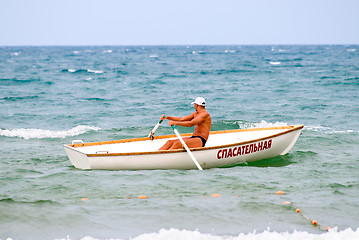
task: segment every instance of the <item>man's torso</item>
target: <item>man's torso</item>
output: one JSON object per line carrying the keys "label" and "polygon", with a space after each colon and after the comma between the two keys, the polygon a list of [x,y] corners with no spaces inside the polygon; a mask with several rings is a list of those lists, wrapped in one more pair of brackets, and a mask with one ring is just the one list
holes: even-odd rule
{"label": "man's torso", "polygon": [[[206,140],[208,140],[209,135],[211,127],[211,118],[208,112],[204,112],[206,113],[201,113],[201,114],[205,114],[205,120],[199,124],[195,126],[195,130],[194,131],[193,136],[200,136],[204,138]],[[199,113],[195,112],[194,115],[195,119],[199,114]]]}

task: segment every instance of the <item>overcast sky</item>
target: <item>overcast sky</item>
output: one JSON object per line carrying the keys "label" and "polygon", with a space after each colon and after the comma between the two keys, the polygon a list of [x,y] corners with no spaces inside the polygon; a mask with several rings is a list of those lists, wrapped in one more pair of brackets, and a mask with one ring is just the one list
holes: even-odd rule
{"label": "overcast sky", "polygon": [[359,44],[359,0],[211,0],[84,0],[0,0],[0,46],[19,45],[177,45],[212,44]]}

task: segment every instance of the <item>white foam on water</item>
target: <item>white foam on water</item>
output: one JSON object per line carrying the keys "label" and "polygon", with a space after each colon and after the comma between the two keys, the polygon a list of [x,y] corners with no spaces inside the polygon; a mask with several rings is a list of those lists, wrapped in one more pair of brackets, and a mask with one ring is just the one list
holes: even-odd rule
{"label": "white foam on water", "polygon": [[[285,122],[279,122],[271,123],[264,120],[262,120],[258,123],[238,122],[236,123],[238,124],[240,129],[253,128],[259,128],[276,127],[280,127],[284,126],[293,125],[294,124],[289,124]],[[336,130],[330,127],[320,126],[322,125],[308,126],[304,125],[304,129],[307,130],[317,132],[322,132],[328,134],[339,134],[341,133],[346,134],[355,133],[359,133],[359,130],[350,129],[344,130]]]}
{"label": "white foam on water", "polygon": [[[307,130],[317,132],[322,132],[328,134],[336,134],[341,133],[346,134],[355,133],[359,133],[359,130],[348,129],[346,130],[336,130],[330,127],[320,126],[322,125],[308,126],[304,125],[304,129]],[[237,122],[237,125],[238,123],[240,129],[251,128],[258,128],[277,127],[287,126],[289,125],[293,125],[295,124],[290,124],[283,122],[279,122],[271,123],[264,120],[262,120],[258,123],[243,123]]]}
{"label": "white foam on water", "polygon": [[[105,72],[104,71],[98,70],[86,69],[88,70],[79,69],[77,70],[75,69],[70,68],[66,70],[71,73],[84,72],[82,71],[86,72],[87,71],[89,73],[101,74]],[[64,71],[66,71],[65,69]]]}
{"label": "white foam on water", "polygon": [[103,73],[103,71],[97,70],[93,70],[90,69],[86,70],[90,73],[93,73],[98,74]]}
{"label": "white foam on water", "polygon": [[269,64],[274,65],[280,65],[281,63],[282,62],[274,61],[270,61]]}
{"label": "white foam on water", "polygon": [[100,128],[92,126],[79,125],[69,130],[61,131],[54,131],[50,130],[38,129],[30,128],[32,129],[21,128],[9,130],[5,129],[5,130],[0,129],[0,136],[11,137],[16,137],[26,139],[32,139],[53,138],[62,138],[81,135],[89,131],[96,131],[100,130]]}
{"label": "white foam on water", "polygon": [[333,130],[329,127],[324,127],[320,125],[315,125],[317,126],[305,126],[306,131],[307,130],[318,131],[328,131],[331,130],[329,131]]}
{"label": "white foam on water", "polygon": [[237,122],[237,125],[238,123],[240,129],[253,128],[262,128],[273,127],[277,127],[288,126],[288,123],[282,122],[280,122],[270,123],[264,120],[262,120],[258,123],[245,123]]}
{"label": "white foam on water", "polygon": [[258,123],[240,122],[236,122],[238,125],[240,129],[255,128],[262,128],[273,127],[277,127],[288,126],[288,123],[282,122],[280,122],[270,123],[264,120],[262,120]]}
{"label": "white foam on water", "polygon": [[304,129],[316,132],[321,132],[329,134],[341,133],[348,134],[352,133],[359,132],[359,130],[348,129],[346,130],[336,130],[330,127],[320,126],[322,125],[317,125],[315,126],[305,126]]}
{"label": "white foam on water", "polygon": [[260,123],[254,123],[254,128],[259,128],[274,127],[278,127],[287,126],[288,124],[284,122],[282,122],[268,123],[267,121],[263,120],[262,119]]}
{"label": "white foam on water", "polygon": [[194,55],[199,54],[203,54],[206,52],[202,51],[192,51],[193,56]]}
{"label": "white foam on water", "polygon": [[[180,240],[184,239],[197,240],[264,240],[304,240],[355,240],[359,239],[359,227],[355,230],[348,228],[342,231],[339,231],[335,228],[325,232],[319,234],[309,233],[305,231],[283,232],[277,232],[268,230],[260,233],[254,232],[245,234],[243,233],[235,236],[223,235],[217,235],[200,233],[199,231],[180,230],[178,229],[172,228],[170,229],[162,229],[158,232],[152,233],[145,233],[133,238],[128,238],[131,240]],[[99,240],[90,236],[82,237],[81,240]],[[70,240],[71,238],[69,235],[65,240]],[[119,240],[125,240],[123,239],[117,239]],[[117,240],[112,238],[112,240]]]}
{"label": "white foam on water", "polygon": [[259,233],[254,232],[246,234],[240,234],[237,236],[218,236],[210,234],[203,234],[197,231],[180,230],[171,228],[170,230],[162,229],[157,233],[142,234],[137,237],[133,238],[133,240],[171,240],[180,239],[203,240],[264,240],[262,239],[271,240],[304,240],[302,239],[311,240],[353,240],[359,238],[359,228],[355,231],[349,228],[343,231],[338,232],[334,229],[324,233],[320,234],[312,234],[307,232],[295,231],[293,233],[285,232],[271,232],[270,230]]}

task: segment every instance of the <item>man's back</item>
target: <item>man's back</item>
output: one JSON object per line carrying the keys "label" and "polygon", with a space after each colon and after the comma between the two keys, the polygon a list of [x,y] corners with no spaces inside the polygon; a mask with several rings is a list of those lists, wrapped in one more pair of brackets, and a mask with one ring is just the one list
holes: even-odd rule
{"label": "man's back", "polygon": [[204,110],[200,113],[195,112],[194,114],[194,118],[198,118],[197,117],[201,118],[201,122],[197,125],[196,124],[195,129],[193,135],[194,136],[200,136],[204,138],[206,140],[208,140],[209,135],[212,123],[210,114],[205,110]]}

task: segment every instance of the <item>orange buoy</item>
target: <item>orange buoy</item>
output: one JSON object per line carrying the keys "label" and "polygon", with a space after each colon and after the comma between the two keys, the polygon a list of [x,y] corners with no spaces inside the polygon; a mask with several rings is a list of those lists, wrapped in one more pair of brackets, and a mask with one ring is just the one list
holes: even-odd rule
{"label": "orange buoy", "polygon": [[282,204],[286,205],[290,205],[292,203],[288,201],[286,201]]}
{"label": "orange buoy", "polygon": [[219,197],[220,197],[220,194],[212,194],[212,198]]}
{"label": "orange buoy", "polygon": [[300,211],[300,209],[297,208],[296,211],[298,214]]}
{"label": "orange buoy", "polygon": [[276,194],[280,195],[284,194],[284,191],[277,191]]}
{"label": "orange buoy", "polygon": [[82,201],[87,201],[89,199],[87,198],[81,198]]}
{"label": "orange buoy", "polygon": [[142,196],[138,196],[138,199],[147,199],[148,197],[144,195],[140,195]]}
{"label": "orange buoy", "polygon": [[313,220],[312,223],[313,225],[317,225],[317,221]]}
{"label": "orange buoy", "polygon": [[328,232],[331,228],[332,227],[327,227],[326,229]]}

